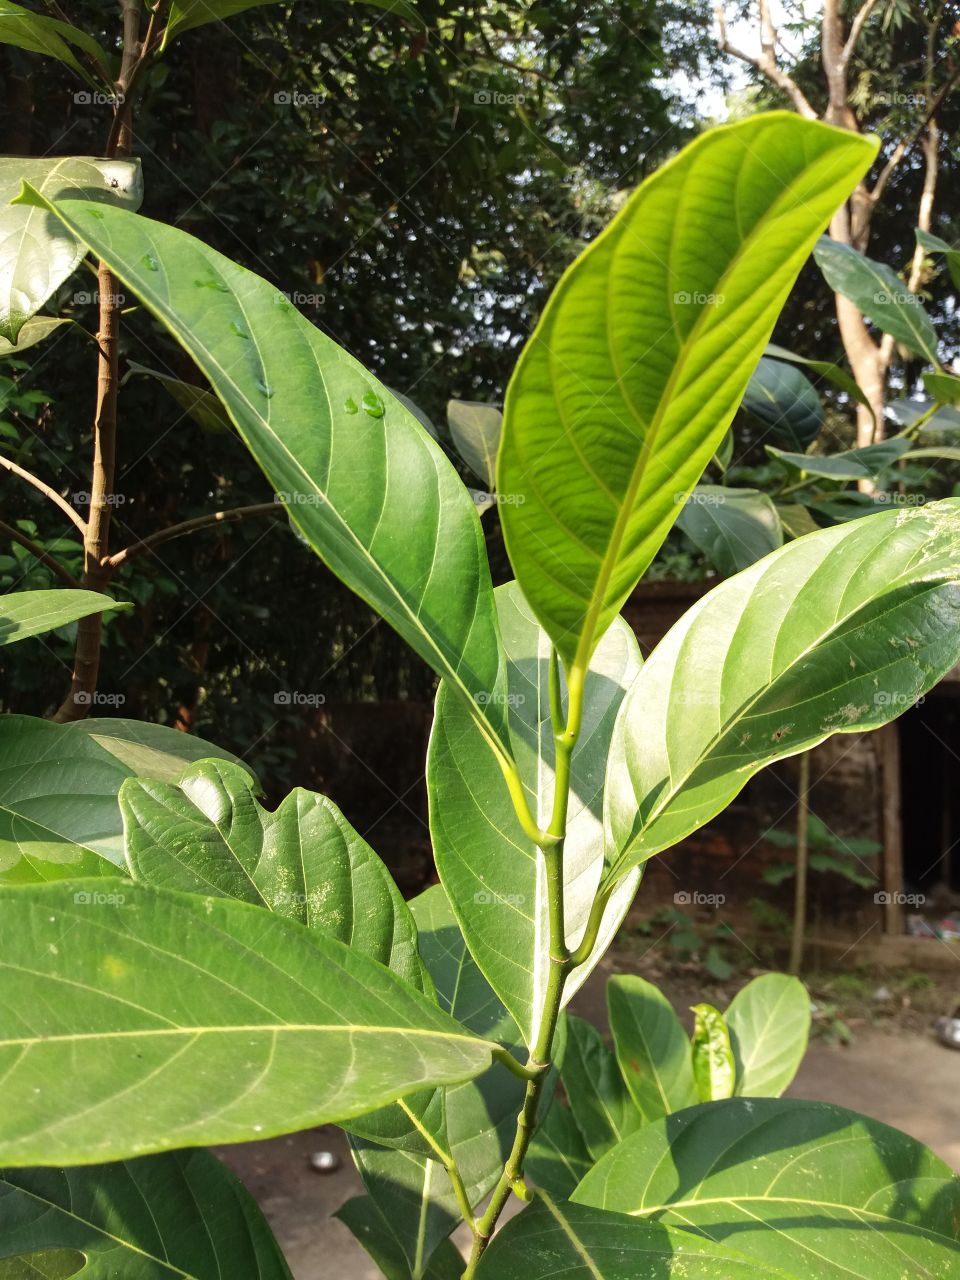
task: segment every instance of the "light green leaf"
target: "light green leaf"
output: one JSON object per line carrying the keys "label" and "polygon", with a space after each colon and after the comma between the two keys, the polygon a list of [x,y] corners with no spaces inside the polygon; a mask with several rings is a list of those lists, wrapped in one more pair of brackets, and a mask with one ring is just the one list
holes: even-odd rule
{"label": "light green leaf", "polygon": [[85,254],[84,244],[46,209],[10,203],[26,180],[44,196],[52,198],[68,192],[72,198],[93,204],[95,215],[107,202],[137,208],[142,200],[142,180],[139,162],[80,157],[45,159],[9,157],[0,159],[0,336],[15,344],[24,325],[77,268]]}
{"label": "light green leaf", "polygon": [[670,1003],[658,988],[638,976],[617,975],[608,980],[607,995],[610,1027],[613,1035],[619,1067],[636,1107],[647,1122],[694,1104],[699,1100],[693,1070],[690,1041]]}
{"label": "light green leaf", "polygon": [[485,483],[488,491],[494,491],[496,487],[496,460],[502,429],[503,414],[499,408],[488,404],[450,399],[447,404],[447,417],[450,436],[457,453],[476,476]]}
{"label": "light green leaf", "polygon": [[876,419],[873,409],[866,395],[848,372],[832,362],[806,358],[793,353],[771,342],[766,348],[766,354],[778,361],[785,361],[810,368],[844,392],[857,403],[866,408],[875,425]]}
{"label": "light green leaf", "polygon": [[644,1118],[632,1101],[614,1055],[591,1024],[575,1016],[567,1018],[567,1039],[561,1067],[561,1077],[574,1119],[592,1160],[597,1160],[641,1124]]}
{"label": "light green leaf", "polygon": [[791,543],[704,595],[669,632],[646,661],[621,708],[611,747],[606,788],[608,838],[616,876],[680,840],[723,809],[756,771],[774,760],[799,753],[839,732],[860,732],[889,722],[932,687],[960,658],[960,500],[950,499],[918,509],[889,511],[821,531]]}
{"label": "light green leaf", "polygon": [[740,990],[730,1003],[725,1015],[736,1066],[736,1094],[748,1096],[780,1096],[792,1081],[806,1051],[811,1021],[810,999],[803,985],[797,978],[771,973],[754,979]]}
{"label": "light green leaf", "polygon": [[823,237],[818,242],[814,250],[814,257],[830,288],[848,298],[879,328],[893,337],[904,346],[938,366],[937,339],[933,324],[916,295],[908,292],[907,285],[889,266],[875,262],[848,245]]}
{"label": "light green leaf", "polygon": [[902,438],[892,438],[875,444],[827,455],[815,455],[786,452],[771,446],[766,446],[767,453],[792,473],[810,475],[836,481],[846,481],[876,478],[895,464],[910,449],[910,442]]}
{"label": "light green leaf", "polygon": [[220,400],[210,391],[202,387],[192,384],[129,360],[127,378],[132,374],[149,376],[159,382],[184,412],[189,417],[204,431],[214,434],[222,434],[232,431],[232,424]]}
{"label": "light green leaf", "polygon": [[80,875],[115,875],[123,862],[123,831],[118,795],[123,780],[135,775],[175,782],[194,759],[208,757],[235,760],[229,753],[203,740],[165,727],[121,719],[93,719],[63,725],[27,716],[5,715],[0,718],[0,883],[29,883]]}
{"label": "light green leaf", "polygon": [[0,43],[54,58],[68,66],[96,88],[101,87],[78,60],[71,45],[89,55],[102,73],[109,77],[109,59],[97,42],[85,32],[69,23],[47,16],[37,14],[9,0],[0,0]]}
{"label": "light green leaf", "polygon": [[21,328],[15,345],[0,335],[0,358],[15,356],[45,339],[60,326],[72,324],[69,319],[37,315],[30,318]]}
{"label": "light green leaf", "polygon": [[873,158],[877,143],[785,112],[769,112],[704,134],[642,184],[610,225],[564,274],[523,352],[508,389],[498,470],[502,522],[513,570],[527,598],[567,664],[582,666],[663,542],[689,493],[721,443],[794,280],[818,235]]}
{"label": "light green leaf", "polygon": [[732,462],[735,441],[733,429],[729,429],[717,449],[711,461],[724,475]]}
{"label": "light green leaf", "polygon": [[[0,1119],[0,1165],[89,1163],[205,1143],[247,1141],[351,1117],[424,1087],[468,1079],[490,1066],[491,1047],[381,965],[332,938],[245,903],[151,889],[115,878],[0,889],[0,934],[5,940],[0,966],[0,1070],[4,1078],[4,1106]],[[36,1080],[68,1080],[69,1088],[36,1090]]]}
{"label": "light green leaf", "polygon": [[820,398],[812,384],[798,368],[765,355],[759,362],[747,386],[741,406],[779,442],[795,449],[804,450],[816,437],[822,428],[824,415]]}
{"label": "light green leaf", "polygon": [[951,245],[940,237],[917,227],[916,236],[918,244],[931,252],[944,254],[950,275],[955,286],[960,289],[960,249]]}
{"label": "light green leaf", "polygon": [[[350,1199],[332,1215],[343,1222],[375,1262],[387,1280],[412,1280],[411,1271],[406,1258],[393,1233],[393,1224],[380,1211],[370,1196],[357,1196]],[[444,1241],[432,1255],[426,1268],[422,1273],[423,1280],[460,1280],[464,1267],[463,1257],[452,1242]]]}
{"label": "light green leaf", "polygon": [[924,387],[929,396],[942,404],[954,406],[960,405],[960,377],[946,373],[925,373],[923,377]]}
{"label": "light green leaf", "polygon": [[83,1255],[73,1250],[45,1250],[18,1256],[13,1259],[0,1259],[0,1280],[67,1280],[71,1277],[80,1273],[85,1264]]}
{"label": "light green leaf", "polygon": [[802,1280],[901,1280],[950,1276],[960,1264],[960,1249],[955,1226],[960,1209],[960,1179],[919,1142],[880,1123],[827,1104],[795,1100],[734,1098],[693,1108],[643,1129],[616,1148],[589,1173],[573,1197],[577,1202],[692,1230],[722,1245],[728,1243],[775,1274]]}
{"label": "light green leaf", "polygon": [[0,646],[11,644],[28,637],[50,631],[96,613],[130,609],[132,604],[117,601],[103,594],[85,590],[58,589],[13,592],[0,596]]}
{"label": "light green leaf", "polygon": [[164,48],[169,39],[188,30],[217,21],[223,21],[249,9],[279,2],[276,0],[172,0],[163,40]]}
{"label": "light green leaf", "polygon": [[759,1264],[722,1245],[671,1226],[648,1222],[574,1203],[556,1203],[543,1197],[505,1225],[484,1254],[477,1272],[477,1280],[641,1280],[669,1280],[774,1280],[782,1280],[782,1273],[765,1264]]}
{"label": "light green leaf", "polygon": [[676,524],[706,556],[720,575],[731,576],[782,545],[783,531],[777,509],[769,496],[755,489],[699,484],[687,498]]}
{"label": "light green leaf", "polygon": [[237,1179],[212,1155],[204,1151],[187,1151],[85,1168],[4,1170],[0,1176],[0,1256],[13,1258],[36,1250],[64,1249],[82,1254],[80,1271],[72,1272],[82,1280],[208,1280],[215,1275],[257,1280],[290,1280],[290,1272],[259,1208]]}
{"label": "light green leaf", "polygon": [[781,503],[777,502],[777,510],[783,530],[790,539],[796,539],[809,533],[816,532],[820,527],[813,518],[807,507],[799,503]]}
{"label": "light green leaf", "polygon": [[692,1046],[693,1071],[700,1102],[715,1101],[731,1097],[735,1087],[735,1063],[728,1030],[723,1015],[716,1009],[708,1004],[701,1003],[691,1007],[695,1017],[695,1023]]}
{"label": "light green leaf", "polygon": [[322,931],[381,962],[422,991],[425,985],[413,918],[386,867],[329,798],[297,787],[272,813],[259,805],[254,795],[255,781],[240,764],[206,759],[186,771],[176,785],[131,778],[124,782],[118,796],[123,817],[126,860],[133,878],[156,887],[229,897],[258,905]]}
{"label": "light green leaf", "polygon": [[[439,692],[427,766],[431,830],[438,872],[477,964],[518,1023],[527,1045],[535,1041],[549,961],[546,923],[548,906],[541,854],[519,826],[504,779],[469,715],[443,684]],[[624,694],[641,667],[635,635],[620,619],[597,650],[586,681],[584,725],[574,754],[564,862],[567,941],[575,946],[583,932],[602,866],[602,781],[613,722]],[[508,665],[507,696],[511,739],[531,811],[545,826],[553,801],[554,748],[549,711],[549,641],[514,582],[498,588],[496,596]],[[630,882],[609,908],[595,955],[568,978],[564,997],[568,999],[590,972],[622,918],[636,887]]]}
{"label": "light green leaf", "polygon": [[313,325],[273,286],[180,230],[121,211],[64,200],[54,209],[180,342],[203,372],[306,540],[340,578],[376,609],[468,704],[491,748],[506,761],[503,664],[483,534],[473,503],[451,464],[413,416],[356,360]]}
{"label": "light green leaf", "polygon": [[555,1101],[536,1130],[524,1166],[525,1173],[531,1177],[536,1185],[555,1197],[567,1199],[592,1166],[593,1162],[586,1146],[583,1136],[571,1110]]}
{"label": "light green leaf", "polygon": [[902,455],[904,461],[909,461],[925,459],[937,459],[953,461],[960,461],[960,447],[956,446],[941,445],[925,447],[908,451]]}

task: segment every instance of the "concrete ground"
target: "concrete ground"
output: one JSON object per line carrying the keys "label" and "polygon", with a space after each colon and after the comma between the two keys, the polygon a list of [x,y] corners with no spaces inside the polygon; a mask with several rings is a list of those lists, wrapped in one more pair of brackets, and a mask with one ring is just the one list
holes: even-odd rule
{"label": "concrete ground", "polygon": [[[848,1048],[814,1042],[789,1093],[796,1097],[822,1100],[849,1107],[901,1129],[925,1143],[960,1171],[960,1053],[944,1048],[931,1037],[912,1032],[864,1030]],[[346,1228],[330,1216],[344,1201],[362,1189],[340,1131],[331,1126],[284,1138],[220,1149],[219,1154],[235,1170],[264,1209],[288,1258],[295,1280],[381,1280],[380,1274]],[[319,1150],[335,1151],[342,1163],[335,1173],[319,1174],[310,1169],[309,1156]],[[578,1000],[579,1012],[584,1013],[589,1000]]]}

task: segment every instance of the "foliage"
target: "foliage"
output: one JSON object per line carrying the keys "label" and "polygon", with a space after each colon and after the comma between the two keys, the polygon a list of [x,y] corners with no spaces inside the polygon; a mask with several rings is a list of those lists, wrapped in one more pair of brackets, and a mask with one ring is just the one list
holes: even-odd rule
{"label": "foliage", "polygon": [[[876,149],[844,131],[774,112],[708,133],[646,181],[563,278],[521,356],[505,401],[497,493],[515,580],[495,588],[472,496],[417,414],[273,286],[183,229],[71,193],[53,200],[27,181],[12,211],[36,210],[83,244],[195,362],[302,539],[441,679],[428,762],[432,832],[440,883],[407,907],[373,850],[326,798],[298,791],[270,812],[239,764],[192,738],[185,759],[161,727],[124,721],[116,731],[9,716],[0,721],[6,857],[0,868],[0,1061],[5,1105],[0,1113],[0,1256],[93,1275],[118,1265],[203,1278],[240,1267],[283,1278],[288,1273],[257,1210],[205,1156],[176,1156],[178,1147],[244,1141],[331,1121],[346,1128],[368,1197],[341,1212],[387,1276],[411,1280],[514,1275],[694,1274],[874,1277],[915,1257],[931,1274],[956,1265],[960,1180],[912,1138],[825,1104],[781,1099],[806,1045],[810,1008],[801,984],[773,974],[748,985],[725,1012],[698,1004],[692,1041],[661,994],[640,979],[615,979],[608,992],[615,1049],[563,1005],[598,962],[632,900],[645,863],[724,808],[752,773],[832,735],[886,724],[960,660],[960,499],[835,525],[789,542],[708,592],[643,663],[619,611],[718,450],[797,271]],[[184,1192],[203,1186],[168,1242],[164,1229]],[[445,1240],[460,1219],[473,1241],[466,1264]],[[508,1198],[533,1202],[490,1244]],[[107,1245],[98,1188],[114,1188]],[[55,624],[44,595],[28,625]]]}

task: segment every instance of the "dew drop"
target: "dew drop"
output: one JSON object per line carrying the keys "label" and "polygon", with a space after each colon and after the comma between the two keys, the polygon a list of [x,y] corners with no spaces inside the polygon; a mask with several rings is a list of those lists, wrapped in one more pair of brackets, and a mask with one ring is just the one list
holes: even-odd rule
{"label": "dew drop", "polygon": [[292,303],[285,297],[279,293],[274,297],[274,305],[283,312],[288,312],[293,310]]}
{"label": "dew drop", "polygon": [[268,384],[265,381],[258,379],[256,383],[257,388],[269,399],[273,397],[274,393],[274,389]]}
{"label": "dew drop", "polygon": [[343,409],[349,414],[353,415],[358,413],[359,409],[357,403],[352,397],[348,397],[344,402]]}
{"label": "dew drop", "polygon": [[370,416],[377,418],[383,417],[385,410],[385,405],[378,395],[371,391],[367,391],[362,398],[362,405],[365,412]]}
{"label": "dew drop", "polygon": [[230,292],[229,287],[216,279],[209,279],[207,280],[196,280],[194,283],[196,288],[206,288],[225,293]]}
{"label": "dew drop", "polygon": [[229,329],[234,335],[244,339],[249,339],[249,334],[235,322],[230,322]]}
{"label": "dew drop", "polygon": [[155,256],[148,254],[142,258],[143,265],[149,270],[155,272],[159,270],[159,262]]}

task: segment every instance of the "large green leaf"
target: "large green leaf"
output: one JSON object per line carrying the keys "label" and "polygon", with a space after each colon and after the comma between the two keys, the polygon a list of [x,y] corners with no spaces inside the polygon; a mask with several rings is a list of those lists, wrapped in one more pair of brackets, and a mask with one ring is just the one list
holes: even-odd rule
{"label": "large green leaf", "polygon": [[203,430],[212,434],[223,434],[232,431],[232,425],[220,400],[209,390],[129,360],[127,366],[128,371],[124,380],[132,374],[148,376],[163,386],[175,403]]}
{"label": "large green leaf", "polygon": [[86,252],[82,241],[45,208],[10,203],[26,180],[45,197],[53,198],[68,192],[72,199],[94,204],[94,214],[101,213],[105,202],[137,208],[142,198],[142,180],[139,162],[81,157],[42,159],[11,157],[0,159],[0,335],[15,344],[22,326],[75,270]]}
{"label": "large green leaf", "polygon": [[672,628],[647,660],[621,707],[612,744],[605,792],[610,856],[616,876],[683,838],[725,807],[753,774],[771,761],[799,753],[838,732],[860,732],[889,722],[931,688],[960,658],[960,500],[950,499],[919,509],[888,511],[818,532],[791,543],[709,592]]}
{"label": "large green leaf", "polygon": [[164,43],[173,36],[202,25],[218,21],[223,21],[252,8],[279,2],[276,0],[172,0],[164,36]]}
{"label": "large green leaf", "polygon": [[484,482],[488,491],[494,491],[496,484],[496,461],[502,429],[503,414],[499,408],[490,404],[452,399],[447,402],[447,417],[450,436],[456,451],[477,478]]}
{"label": "large green leaf", "polygon": [[517,580],[565,661],[584,663],[657,551],[690,492],[720,444],[792,285],[817,236],[875,155],[876,143],[784,112],[770,112],[704,134],[644,182],[609,226],[562,277],[521,357],[507,392],[497,485],[506,542]]}
{"label": "large green leaf", "polygon": [[0,1173],[0,1257],[15,1257],[50,1248],[77,1251],[86,1258],[77,1274],[80,1280],[174,1280],[208,1280],[217,1275],[246,1280],[290,1280],[290,1272],[259,1208],[235,1177],[208,1152],[192,1150],[85,1168],[6,1170]]}
{"label": "large green leaf", "polygon": [[[427,764],[431,831],[438,870],[468,944],[485,977],[516,1020],[528,1045],[534,1043],[542,1010],[541,994],[550,963],[547,933],[547,894],[541,854],[519,826],[504,779],[470,716],[443,685],[440,690]],[[572,761],[571,793],[564,855],[566,927],[571,946],[581,937],[602,867],[602,783],[612,727],[621,701],[641,666],[634,632],[620,619],[596,651],[586,683],[584,724]],[[514,582],[497,589],[496,596],[508,665],[508,711],[513,748],[531,810],[545,826],[552,808],[554,747],[549,710],[549,640]],[[569,977],[564,995],[569,998],[588,974],[622,918],[636,885],[630,883],[609,909],[595,956]]]}
{"label": "large green leaf", "polygon": [[619,1067],[635,1104],[645,1120],[650,1121],[692,1105],[699,1100],[693,1072],[690,1041],[669,1001],[657,987],[638,976],[617,974],[608,981],[607,992],[610,1028],[613,1035]]}
{"label": "large green leaf", "polygon": [[132,608],[130,604],[117,601],[99,593],[84,590],[58,589],[13,592],[0,596],[0,646],[5,645],[58,628],[92,614]]}
{"label": "large green leaf", "polygon": [[783,529],[777,509],[769,496],[757,490],[714,485],[698,485],[687,498],[677,522],[678,526],[707,557],[715,569],[723,576],[731,576],[782,545]]}
{"label": "large green leaf", "polygon": [[786,452],[771,446],[766,446],[768,454],[793,474],[814,476],[835,481],[849,481],[876,478],[896,464],[910,448],[910,442],[902,438],[892,438],[874,444],[826,455],[815,455]]}
{"label": "large green leaf", "polygon": [[572,1016],[567,1019],[568,1029],[561,1070],[561,1077],[574,1119],[592,1159],[597,1160],[641,1124],[643,1117],[632,1101],[614,1055],[604,1043],[598,1031],[585,1020]]}
{"label": "large green leaf", "polygon": [[323,931],[379,961],[422,990],[424,984],[414,921],[386,867],[328,797],[299,788],[290,793],[273,813],[260,806],[254,795],[255,781],[240,765],[220,760],[204,760],[186,771],[176,785],[130,777],[118,793],[124,824],[125,855],[133,878],[157,887],[229,897],[258,905]]}
{"label": "large green leaf", "polygon": [[908,292],[906,284],[888,265],[875,262],[848,245],[823,237],[814,248],[814,257],[830,288],[851,300],[875,325],[912,351],[938,366],[937,341],[933,324],[916,295]]}
{"label": "large green leaf", "polygon": [[779,1096],[792,1081],[806,1051],[811,1020],[810,999],[802,983],[796,978],[781,974],[766,974],[753,980],[740,990],[731,1002],[725,1014],[736,1065],[736,1094],[751,1096]]}
{"label": "large green leaf", "polygon": [[955,1233],[960,1209],[960,1182],[946,1165],[915,1140],[880,1123],[830,1105],[796,1100],[736,1098],[695,1107],[643,1129],[616,1148],[589,1173],[575,1194],[575,1201],[687,1228],[721,1244],[726,1243],[760,1263],[797,1280],[894,1280],[945,1277],[960,1269],[960,1244]]}
{"label": "large green leaf", "polygon": [[[99,255],[188,351],[223,402],[233,422],[309,544],[345,582],[377,610],[467,703],[493,748],[505,757],[503,666],[484,540],[474,505],[451,464],[409,411],[349,354],[313,325],[273,286],[182,231],[120,210],[96,208],[68,200],[56,203],[55,213]],[[28,191],[25,199],[43,199]]]}
{"label": "large green leaf", "polygon": [[492,1048],[383,966],[326,935],[244,903],[151,889],[117,878],[0,889],[0,934],[5,940],[0,966],[0,1069],[4,1082],[4,1106],[0,1115],[0,1164],[81,1164],[204,1143],[247,1141],[356,1115],[422,1087],[470,1079],[490,1064]]}
{"label": "large green leaf", "polygon": [[477,1272],[477,1280],[641,1280],[781,1280],[784,1274],[766,1264],[759,1264],[727,1247],[659,1223],[646,1222],[583,1205],[540,1199],[504,1226],[485,1253]]}
{"label": "large green leaf", "polygon": [[67,319],[36,314],[24,323],[19,332],[16,346],[0,335],[0,359],[18,355],[30,347],[44,340],[57,329],[65,325],[70,325],[74,322]]}
{"label": "large green leaf", "polygon": [[843,391],[853,400],[864,407],[875,421],[874,411],[866,395],[853,378],[846,370],[832,362],[803,357],[773,343],[769,343],[766,348],[766,355],[777,361],[783,361],[810,368],[816,373]]}
{"label": "large green leaf", "polygon": [[28,51],[55,58],[70,67],[96,88],[101,87],[83,66],[74,52],[74,47],[87,54],[102,74],[109,76],[109,58],[93,38],[81,29],[52,17],[35,13],[9,0],[0,0],[0,44],[7,44]]}
{"label": "large green leaf", "polygon": [[370,1196],[357,1196],[350,1199],[337,1210],[334,1216],[344,1223],[373,1259],[387,1280],[460,1280],[464,1267],[463,1257],[452,1242],[446,1240],[433,1253],[425,1269],[413,1275],[407,1259],[394,1234],[395,1223],[390,1222],[377,1207]]}
{"label": "large green leaf", "polygon": [[0,883],[34,882],[78,875],[115,875],[123,862],[123,829],[118,794],[124,780],[134,775],[175,781],[195,759],[213,756],[233,761],[231,754],[203,740],[165,727],[128,720],[95,719],[62,725],[22,715],[0,716]]}
{"label": "large green leaf", "polygon": [[820,399],[813,385],[800,369],[791,364],[765,356],[759,362],[747,385],[741,407],[760,423],[775,440],[792,448],[804,450],[818,435],[823,424],[824,414]]}
{"label": "large green leaf", "polygon": [[524,1167],[525,1174],[530,1176],[536,1185],[554,1196],[565,1199],[569,1197],[593,1164],[582,1133],[570,1109],[555,1101],[537,1128],[529,1148]]}

